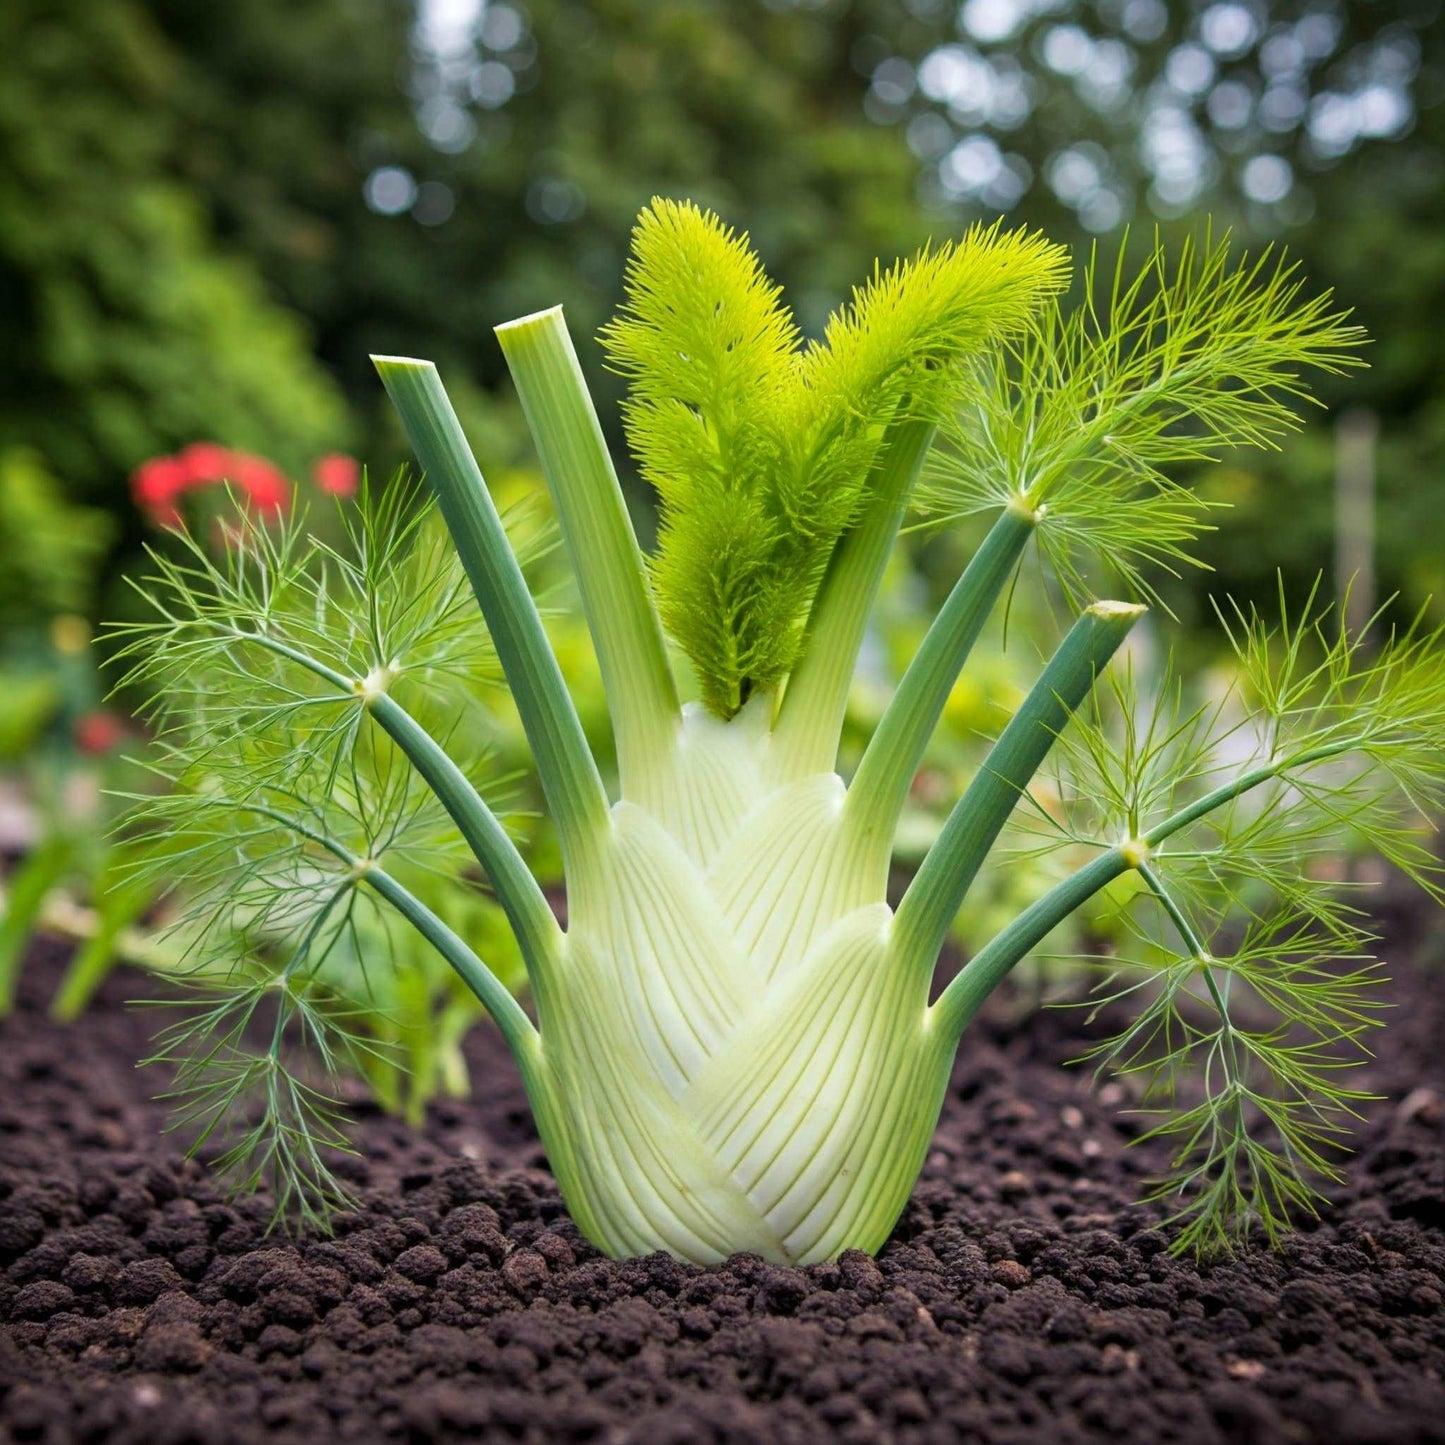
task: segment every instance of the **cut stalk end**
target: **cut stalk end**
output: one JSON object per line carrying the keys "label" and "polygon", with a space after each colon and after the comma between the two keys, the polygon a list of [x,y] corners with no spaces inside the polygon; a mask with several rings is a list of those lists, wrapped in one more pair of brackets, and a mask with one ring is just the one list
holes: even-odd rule
{"label": "cut stalk end", "polygon": [[500,338],[522,332],[532,328],[560,321],[563,315],[563,306],[559,304],[514,319],[494,327],[494,333]]}
{"label": "cut stalk end", "polygon": [[1136,620],[1149,610],[1145,605],[1113,600],[1098,600],[1085,609],[1091,615],[1103,620],[1126,621]]}
{"label": "cut stalk end", "polygon": [[425,359],[381,354],[371,354],[370,359],[379,372],[391,367],[408,368],[434,368],[434,363]]}
{"label": "cut stalk end", "polygon": [[624,796],[644,795],[655,760],[672,746],[679,720],[678,699],[643,561],[618,480],[559,305],[495,328],[556,506],[565,545],[578,581],[584,611],[596,648],[615,731]]}
{"label": "cut stalk end", "polygon": [[373,362],[400,417],[484,615],[529,740],[552,815],[570,860],[590,851],[607,824],[607,800],[597,769],[527,584],[458,419],[433,363],[409,358],[373,357]]}

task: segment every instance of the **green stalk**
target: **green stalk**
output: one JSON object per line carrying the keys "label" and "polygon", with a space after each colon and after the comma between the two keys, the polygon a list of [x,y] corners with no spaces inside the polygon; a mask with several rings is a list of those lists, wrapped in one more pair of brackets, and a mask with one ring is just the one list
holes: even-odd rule
{"label": "green stalk", "polygon": [[[1178,831],[1247,792],[1275,778],[1290,766],[1301,766],[1350,751],[1349,742],[1313,748],[1286,762],[1259,767],[1207,794],[1146,832],[1142,839],[1109,850],[1044,895],[987,944],[953,980],[930,1010],[930,1016],[947,1037],[956,1038],[1008,972],[1088,898],[1131,868],[1138,869],[1153,893],[1159,898],[1189,948],[1202,963],[1208,958],[1205,949],[1147,860],[1152,848]],[[1228,1018],[1227,977],[1222,986],[1207,966],[1204,970],[1205,982],[1222,1017]]]}
{"label": "green stalk", "polygon": [[374,865],[361,865],[361,875],[365,882],[390,903],[436,949],[488,1011],[525,1073],[530,1072],[530,1062],[540,1040],[536,1028],[513,996],[461,938],[432,911],[392,876]]}
{"label": "green stalk", "polygon": [[984,1003],[1015,965],[1085,901],[1132,866],[1130,855],[1120,847],[1105,852],[1029,906],[967,963],[929,1010],[930,1028],[937,1028],[945,1040],[953,1044]]}
{"label": "green stalk", "polygon": [[552,909],[517,849],[496,816],[448,755],[402,706],[384,694],[368,699],[368,708],[379,725],[393,738],[443,805],[481,865],[519,943],[533,987],[545,987],[546,976],[560,957],[562,934]]}
{"label": "green stalk", "polygon": [[431,943],[489,1012],[509,1046],[526,1068],[538,1042],[537,1030],[512,994],[466,943],[409,890],[373,860],[360,857],[328,835],[272,807],[258,804],[235,804],[236,809],[270,819],[332,854],[389,903]]}
{"label": "green stalk", "polygon": [[359,692],[376,723],[386,731],[430,787],[456,825],[483,870],[518,939],[533,985],[537,986],[557,957],[562,933],[543,892],[491,808],[447,754],[410,713],[383,690],[369,688],[366,679],[350,679],[297,648],[263,634],[236,630],[235,637],[284,656],[337,688],[344,696]]}
{"label": "green stalk", "polygon": [[1035,529],[1035,514],[1010,507],[999,517],[959,579],[916,652],[865,751],[846,798],[850,824],[858,830],[874,873],[886,879],[894,836],[914,776],[959,673]]}
{"label": "green stalk", "polygon": [[1152,848],[1178,831],[1257,786],[1276,778],[1292,768],[1305,766],[1347,753],[1359,745],[1358,740],[1353,739],[1309,749],[1293,757],[1258,767],[1219,787],[1179,811],[1146,833],[1143,841]]}
{"label": "green stalk", "polygon": [[1246,1067],[1236,1037],[1228,1002],[1231,975],[1225,971],[1222,982],[1216,976],[1212,957],[1160,876],[1144,857],[1135,865],[1142,880],[1170,918],[1190,955],[1199,968],[1220,1022],[1220,1032],[1224,1042],[1221,1060],[1229,1088],[1233,1090],[1232,1114],[1236,1135],[1247,1137],[1248,1126],[1242,1093]]}
{"label": "green stalk", "polygon": [[952,811],[940,835],[921,866],[899,907],[895,927],[898,955],[919,969],[930,971],[963,898],[1020,796],[1070,717],[1145,608],[1117,602],[1096,602],[1080,616]]}
{"label": "green stalk", "polygon": [[605,790],[535,605],[455,413],[432,362],[375,356],[373,363],[401,417],[414,450],[439,501],[442,513],[481,607],[531,746],[551,815],[559,835],[570,882],[573,863],[592,858],[609,822]]}
{"label": "green stalk", "polygon": [[871,609],[919,472],[936,432],[933,423],[913,420],[895,421],[885,438],[868,492],[871,499],[856,525],[839,540],[813,604],[807,626],[805,652],[789,678],[775,727],[773,744],[782,776],[802,776],[834,770],[851,681]]}
{"label": "green stalk", "polygon": [[615,732],[623,795],[635,797],[656,765],[658,754],[670,749],[680,721],[678,697],[641,554],[607,446],[560,306],[495,328],[556,505],[567,552],[580,586],[583,610],[594,641]]}
{"label": "green stalk", "polygon": [[[1180,936],[1192,959],[1199,965],[1212,999],[1225,1026],[1229,1027],[1228,1005],[1224,990],[1215,977],[1211,956],[1191,924],[1157,872],[1148,861],[1142,859],[1135,865],[1141,878],[1164,909]],[[1230,1050],[1234,1054],[1234,1046],[1231,1040]],[[1235,1057],[1236,1072],[1238,1062]],[[1225,984],[1229,981],[1226,975]]]}

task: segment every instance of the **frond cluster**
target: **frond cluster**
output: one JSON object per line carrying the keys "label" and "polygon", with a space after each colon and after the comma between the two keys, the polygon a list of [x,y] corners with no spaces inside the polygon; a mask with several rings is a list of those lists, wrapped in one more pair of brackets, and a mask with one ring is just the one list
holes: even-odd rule
{"label": "frond cluster", "polygon": [[1095,252],[1083,276],[1083,301],[1070,311],[1057,300],[1044,307],[1018,336],[996,346],[981,371],[981,383],[953,419],[919,489],[920,507],[936,523],[1011,505],[1039,515],[1039,545],[1071,593],[1087,593],[1083,573],[1089,558],[1101,558],[1140,596],[1152,595],[1147,572],[1194,565],[1190,544],[1209,527],[1210,504],[1179,481],[1176,471],[1241,447],[1273,448],[1299,424],[1297,408],[1308,399],[1301,372],[1335,372],[1361,364],[1353,353],[1366,339],[1325,294],[1307,297],[1297,268],[1272,251],[1233,259],[1228,238],[1185,243],[1172,264],[1157,239],[1136,271],[1126,269],[1127,242],[1108,270]]}
{"label": "frond cluster", "polygon": [[[1259,720],[1263,748],[1307,812],[1327,820],[1354,851],[1376,852],[1438,900],[1445,900],[1445,878],[1433,837],[1436,821],[1445,816],[1445,629],[1428,630],[1420,621],[1382,636],[1379,618],[1355,637],[1344,629],[1345,604],[1328,608],[1317,604],[1318,585],[1299,616],[1292,620],[1281,592],[1279,622],[1234,607],[1223,621],[1238,666],[1244,700]],[[1267,853],[1269,839],[1259,839],[1249,850]]]}
{"label": "frond cluster", "polygon": [[110,630],[135,668],[120,684],[145,688],[148,718],[165,739],[223,737],[236,730],[259,734],[306,722],[323,733],[314,743],[324,753],[331,728],[351,729],[365,685],[396,693],[414,709],[449,708],[501,685],[502,675],[488,633],[477,625],[470,586],[432,506],[422,505],[417,487],[399,482],[379,492],[367,488],[356,511],[338,509],[344,536],[335,547],[311,532],[304,508],[265,524],[242,515],[218,562],[201,540],[185,532],[175,534],[179,552],[153,551],[154,575],[145,594],[153,615]]}
{"label": "frond cluster", "polygon": [[823,342],[805,346],[792,316],[747,240],[693,205],[659,200],[643,212],[635,229],[624,310],[601,334],[611,365],[631,383],[625,418],[631,448],[661,502],[660,540],[652,571],[663,623],[693,660],[707,704],[721,716],[732,716],[752,692],[776,687],[796,662],[807,612],[833,546],[861,509],[884,427],[900,415],[940,417],[957,397],[966,362],[988,343],[1021,327],[1039,300],[1060,284],[1064,253],[1034,236],[977,229],[961,240],[877,273],[829,323]]}
{"label": "frond cluster", "polygon": [[473,882],[471,855],[449,816],[394,741],[365,716],[372,690],[395,692],[447,734],[452,751],[477,775],[488,763],[488,742],[477,710],[500,674],[457,559],[410,488],[397,485],[346,517],[344,544],[333,547],[306,533],[303,520],[274,524],[244,518],[219,562],[194,539],[182,537],[180,559],[158,553],[152,619],[120,627],[131,683],[149,690],[163,792],[134,798],[129,824],[139,836],[138,863],[162,888],[184,880],[171,938],[179,957],[171,978],[188,992],[187,1015],[160,1035],[157,1054],[176,1068],[177,1121],[240,1191],[271,1184],[278,1216],[318,1225],[346,1197],[328,1153],[346,1146],[335,1092],[339,1075],[362,1073],[377,1082],[393,1077],[417,1014],[451,1007],[466,991],[405,923],[362,884],[382,865],[443,918],[476,934],[496,907]]}
{"label": "frond cluster", "polygon": [[1339,1180],[1338,1162],[1358,1104],[1370,1096],[1342,1081],[1342,1074],[1365,1054],[1367,1031],[1380,1024],[1379,964],[1367,954],[1368,936],[1353,929],[1342,935],[1300,924],[1285,909],[1267,920],[1254,920],[1233,944],[1172,924],[1166,908],[1158,906],[1134,922],[1145,934],[1146,949],[1137,960],[1112,959],[1107,982],[1096,992],[1096,1006],[1125,1002],[1133,1014],[1127,1028],[1087,1055],[1100,1068],[1137,1081],[1140,1109],[1157,1120],[1142,1139],[1167,1140],[1172,1152],[1170,1173],[1154,1183],[1149,1196],[1171,1204],[1175,1251],[1212,1254],[1236,1248],[1257,1225],[1272,1245],[1297,1214],[1317,1208],[1320,1183]]}
{"label": "frond cluster", "polygon": [[1166,678],[1153,699],[1140,698],[1131,670],[1121,669],[1060,742],[1058,789],[1065,811],[1035,809],[1034,851],[1109,847],[1131,839],[1144,858],[1132,924],[1139,942],[1130,961],[1110,959],[1106,1000],[1128,999],[1136,1011],[1130,1024],[1094,1052],[1101,1065],[1142,1078],[1145,1104],[1164,1115],[1152,1134],[1176,1145],[1174,1168],[1157,1192],[1178,1202],[1179,1247],[1207,1252],[1241,1241],[1255,1223],[1273,1238],[1294,1209],[1313,1207],[1318,1181],[1336,1177],[1332,1154],[1360,1097],[1340,1076],[1365,1053],[1364,1038],[1380,1006],[1371,934],[1342,860],[1365,851],[1381,854],[1438,899],[1445,873],[1431,839],[1432,820],[1445,813],[1445,673],[1441,634],[1412,630],[1382,642],[1341,633],[1333,610],[1312,605],[1300,617],[1271,624],[1255,613],[1234,612],[1228,625],[1237,667],[1203,702],[1192,703],[1183,684]]}

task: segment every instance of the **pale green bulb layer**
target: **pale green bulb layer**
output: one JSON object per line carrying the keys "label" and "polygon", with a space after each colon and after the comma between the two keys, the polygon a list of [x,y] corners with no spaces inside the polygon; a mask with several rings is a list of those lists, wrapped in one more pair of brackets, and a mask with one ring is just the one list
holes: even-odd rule
{"label": "pale green bulb layer", "polygon": [[617,802],[595,864],[576,889],[556,987],[538,995],[540,1041],[531,1089],[541,1133],[570,1211],[594,1243],[618,1256],[664,1250],[693,1262],[711,1262],[743,1249],[784,1264],[822,1260],[849,1248],[878,1249],[906,1201],[940,1108],[951,1056],[928,1027],[926,972],[891,966],[892,912],[869,876],[844,812],[844,783],[834,774],[777,775],[762,698],[726,724],[695,708],[685,709],[675,748],[648,773],[647,800]]}

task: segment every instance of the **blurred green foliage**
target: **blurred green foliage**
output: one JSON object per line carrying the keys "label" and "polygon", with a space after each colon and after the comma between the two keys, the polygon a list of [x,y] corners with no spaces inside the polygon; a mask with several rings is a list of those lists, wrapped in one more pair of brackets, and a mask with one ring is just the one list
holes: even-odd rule
{"label": "blurred green foliage", "polygon": [[212,433],[281,456],[295,467],[346,439],[348,420],[340,393],[313,357],[305,321],[273,302],[255,262],[218,245],[209,205],[175,170],[176,147],[186,125],[170,100],[193,64],[173,48],[147,6],[125,0],[17,0],[0,10],[0,227],[0,445],[24,444],[40,452],[75,493],[120,500],[126,471],[147,456]]}
{"label": "blurred green foliage", "polygon": [[[1369,328],[1371,372],[1322,387],[1321,421],[1272,457],[1229,460],[1203,484],[1232,509],[1202,551],[1215,570],[1163,589],[1185,621],[1207,621],[1210,592],[1272,599],[1278,566],[1296,598],[1331,561],[1334,528],[1332,414],[1358,404],[1379,417],[1377,545],[1381,592],[1402,589],[1410,608],[1445,593],[1445,479],[1445,32],[1432,0],[453,0],[9,0],[0,7],[0,761],[15,765],[40,820],[0,921],[0,1003],[53,885],[69,887],[83,944],[55,1007],[75,1013],[118,954],[145,964],[154,935],[134,926],[156,899],[125,882],[124,859],[104,841],[98,782],[119,765],[78,747],[76,725],[97,713],[102,684],[67,615],[123,612],[115,572],[131,568],[142,529],[125,481],[137,463],[205,438],[272,457],[298,478],[321,452],[350,447],[380,476],[409,457],[367,359],[371,351],[429,356],[438,362],[501,504],[537,495],[540,485],[491,328],[501,320],[563,302],[608,434],[621,459],[620,382],[603,370],[595,333],[619,302],[629,229],[652,195],[689,196],[747,230],[805,330],[815,334],[863,266],[1001,214],[1080,247],[1129,223],[1179,232],[1208,210],[1258,244],[1280,241]],[[372,974],[370,1084],[386,1105],[414,1115],[432,1092],[466,1087],[457,1046],[477,1007],[410,937],[367,939],[403,966]],[[989,632],[969,679],[956,688],[905,815],[899,857],[919,857],[1035,670],[1031,634],[1051,622],[1020,591],[1008,634]],[[848,743],[856,753],[973,540],[965,530],[897,557],[851,703]],[[609,765],[610,733],[590,642],[560,557],[546,557],[533,573],[553,642],[598,758]],[[1047,886],[1041,866],[1005,859],[971,896],[956,931],[973,944]],[[521,807],[537,807],[520,727],[502,699],[495,719],[499,772],[517,774]],[[493,906],[469,896],[455,922],[505,958]],[[556,842],[544,824],[528,844],[538,877],[557,876]],[[633,475],[630,498],[645,537],[650,500]]]}
{"label": "blurred green foliage", "polygon": [[114,521],[103,511],[71,504],[40,453],[19,449],[0,451],[0,616],[6,630],[43,624],[56,614],[87,611],[93,604],[92,587],[98,564],[113,537]]}
{"label": "blurred green foliage", "polygon": [[[295,474],[320,451],[351,443],[382,470],[405,458],[365,358],[373,351],[428,355],[441,364],[485,459],[495,465],[527,456],[490,327],[539,306],[564,303],[615,446],[618,387],[591,339],[618,299],[628,229],[652,194],[690,195],[748,229],[807,329],[815,329],[862,263],[999,212],[1077,243],[1132,222],[1178,229],[1207,209],[1255,239],[1287,242],[1316,287],[1333,286],[1373,334],[1372,373],[1323,392],[1330,410],[1358,402],[1379,414],[1380,583],[1417,603],[1445,579],[1433,533],[1442,487],[1435,462],[1445,441],[1442,338],[1432,319],[1445,301],[1445,50],[1436,0],[1270,1],[1026,0],[484,0],[106,0],[13,0],[0,20],[0,443],[39,449],[74,497],[106,500],[127,518],[122,478],[142,458],[204,436],[276,457]],[[1333,446],[1325,428],[1282,455],[1222,479],[1236,510],[1209,555],[1218,572],[1175,592],[1183,616],[1203,617],[1208,591],[1271,592],[1276,558],[1296,593],[1331,559]]]}

